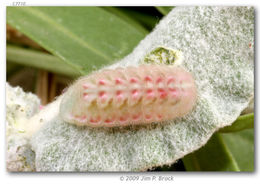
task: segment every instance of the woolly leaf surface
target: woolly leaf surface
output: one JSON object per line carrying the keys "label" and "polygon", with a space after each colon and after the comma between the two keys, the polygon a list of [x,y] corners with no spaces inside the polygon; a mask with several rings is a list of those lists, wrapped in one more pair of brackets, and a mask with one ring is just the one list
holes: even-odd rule
{"label": "woolly leaf surface", "polygon": [[19,87],[11,87],[7,82],[6,87],[6,143],[7,141],[6,150],[6,167],[8,171],[31,171],[35,170],[35,155],[31,148],[29,139],[23,136],[24,131],[23,124],[25,122],[31,117],[39,111],[40,102],[38,98],[34,95],[30,93],[26,93]]}

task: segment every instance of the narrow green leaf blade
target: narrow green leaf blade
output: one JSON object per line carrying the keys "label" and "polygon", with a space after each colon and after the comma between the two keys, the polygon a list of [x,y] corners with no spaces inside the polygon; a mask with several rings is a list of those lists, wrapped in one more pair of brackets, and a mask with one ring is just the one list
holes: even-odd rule
{"label": "narrow green leaf blade", "polygon": [[156,9],[161,13],[164,15],[166,15],[175,7],[173,6],[157,6]]}
{"label": "narrow green leaf blade", "polygon": [[233,133],[221,134],[221,135],[227,146],[232,153],[232,154],[238,165],[241,171],[254,171],[254,130],[252,129],[247,129],[249,130],[244,130],[240,132]]}
{"label": "narrow green leaf blade", "polygon": [[214,134],[210,140],[208,141],[207,145],[196,151],[184,157],[183,160],[186,170],[191,171],[240,171],[236,161],[235,162],[232,156],[232,155],[227,147],[223,141],[222,137],[218,134]]}
{"label": "narrow green leaf blade", "polygon": [[234,133],[225,134],[215,133],[205,146],[198,150],[186,156],[182,159],[184,163],[186,170],[191,171],[253,171],[254,167],[254,130],[253,129],[249,130],[245,130],[240,132]]}
{"label": "narrow green leaf blade", "polygon": [[160,19],[160,17],[156,15],[154,15],[150,13],[140,11],[139,9],[137,10],[126,7],[121,7],[117,9],[125,15],[129,17],[130,17],[136,21],[140,24],[144,26],[146,29],[151,30],[154,28],[157,23],[159,23]]}
{"label": "narrow green leaf blade", "polygon": [[9,45],[7,45],[6,50],[6,55],[7,61],[10,61],[14,63],[23,65],[47,70],[52,72],[69,76],[74,77],[80,76],[80,72],[66,64],[66,63],[57,57],[52,55],[48,54],[38,51],[30,49],[23,49],[25,48]]}
{"label": "narrow green leaf blade", "polygon": [[234,123],[230,126],[225,127],[219,130],[219,132],[224,133],[235,132],[240,131],[246,129],[254,128],[254,113],[249,113],[251,114],[246,114],[239,117],[238,118]]}
{"label": "narrow green leaf blade", "polygon": [[141,22],[139,22],[131,16],[127,15],[121,8],[115,7],[101,7],[105,10],[111,13],[112,13],[117,16],[124,20],[133,26],[141,32],[145,34],[148,34],[148,30],[139,23]]}
{"label": "narrow green leaf blade", "polygon": [[82,73],[85,73],[101,67],[105,65],[110,64],[128,54],[145,35],[137,29],[123,20],[99,7],[7,7],[7,23],[14,27],[35,41],[47,50],[59,57]]}

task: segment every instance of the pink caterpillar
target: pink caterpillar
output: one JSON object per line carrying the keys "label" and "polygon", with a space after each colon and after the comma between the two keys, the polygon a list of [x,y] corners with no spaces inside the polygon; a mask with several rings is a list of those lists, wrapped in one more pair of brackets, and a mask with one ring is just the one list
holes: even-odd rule
{"label": "pink caterpillar", "polygon": [[180,67],[176,67],[167,65],[150,65],[146,64],[138,67],[134,67],[118,68],[114,70],[103,70],[82,78],[77,81],[67,92],[62,100],[60,108],[60,115],[67,122],[82,126],[102,127],[100,126],[108,127],[123,126],[165,121],[180,117],[186,114],[192,109],[195,104],[197,95],[195,83],[191,74]]}

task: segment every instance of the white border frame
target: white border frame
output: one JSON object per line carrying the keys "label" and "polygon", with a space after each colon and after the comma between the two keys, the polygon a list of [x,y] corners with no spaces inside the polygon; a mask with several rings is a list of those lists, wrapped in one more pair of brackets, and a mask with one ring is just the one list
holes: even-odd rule
{"label": "white border frame", "polygon": [[[2,104],[0,107],[0,159],[0,184],[10,186],[14,185],[18,186],[25,185],[59,185],[63,184],[68,185],[87,185],[91,184],[95,185],[100,183],[106,185],[111,184],[115,185],[122,184],[142,184],[146,185],[155,184],[178,185],[192,185],[196,184],[205,185],[217,185],[221,184],[228,185],[251,185],[260,181],[258,179],[259,174],[258,169],[259,165],[258,158],[258,152],[259,146],[257,134],[259,134],[258,119],[258,111],[257,106],[259,103],[257,93],[258,93],[259,81],[258,77],[259,67],[257,59],[259,51],[257,41],[258,41],[257,36],[259,32],[258,27],[258,17],[259,1],[249,0],[245,1],[241,0],[231,1],[223,0],[213,1],[213,5],[209,0],[194,1],[180,0],[136,0],[126,1],[112,0],[108,1],[102,0],[89,1],[75,0],[60,0],[56,1],[50,0],[23,0],[19,2],[26,2],[26,6],[107,6],[153,6],[186,5],[207,5],[246,6],[255,6],[255,66],[255,93],[256,97],[255,118],[255,173],[231,173],[219,172],[215,173],[191,172],[164,172],[160,173],[156,172],[144,173],[7,173],[5,165],[5,97],[6,65],[6,6],[12,6],[13,0],[4,0],[0,2],[0,29],[1,44],[0,51],[1,52],[0,59],[0,101]],[[120,181],[120,176],[127,176],[133,175],[146,176],[160,175],[163,176],[173,176],[173,181],[164,181],[130,182]]]}

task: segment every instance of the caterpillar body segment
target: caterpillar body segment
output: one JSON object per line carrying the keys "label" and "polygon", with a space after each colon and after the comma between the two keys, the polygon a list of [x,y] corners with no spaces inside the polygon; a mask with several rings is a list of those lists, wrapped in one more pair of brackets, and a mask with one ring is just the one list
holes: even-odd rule
{"label": "caterpillar body segment", "polygon": [[190,112],[195,104],[197,95],[195,83],[191,74],[182,68],[166,65],[157,65],[145,64],[138,67],[133,67],[119,68],[112,70],[102,70],[80,79],[73,85],[69,89],[65,94],[60,106],[60,116],[66,121],[81,126],[104,127],[111,127],[133,125],[144,124],[169,120],[182,116]]}

